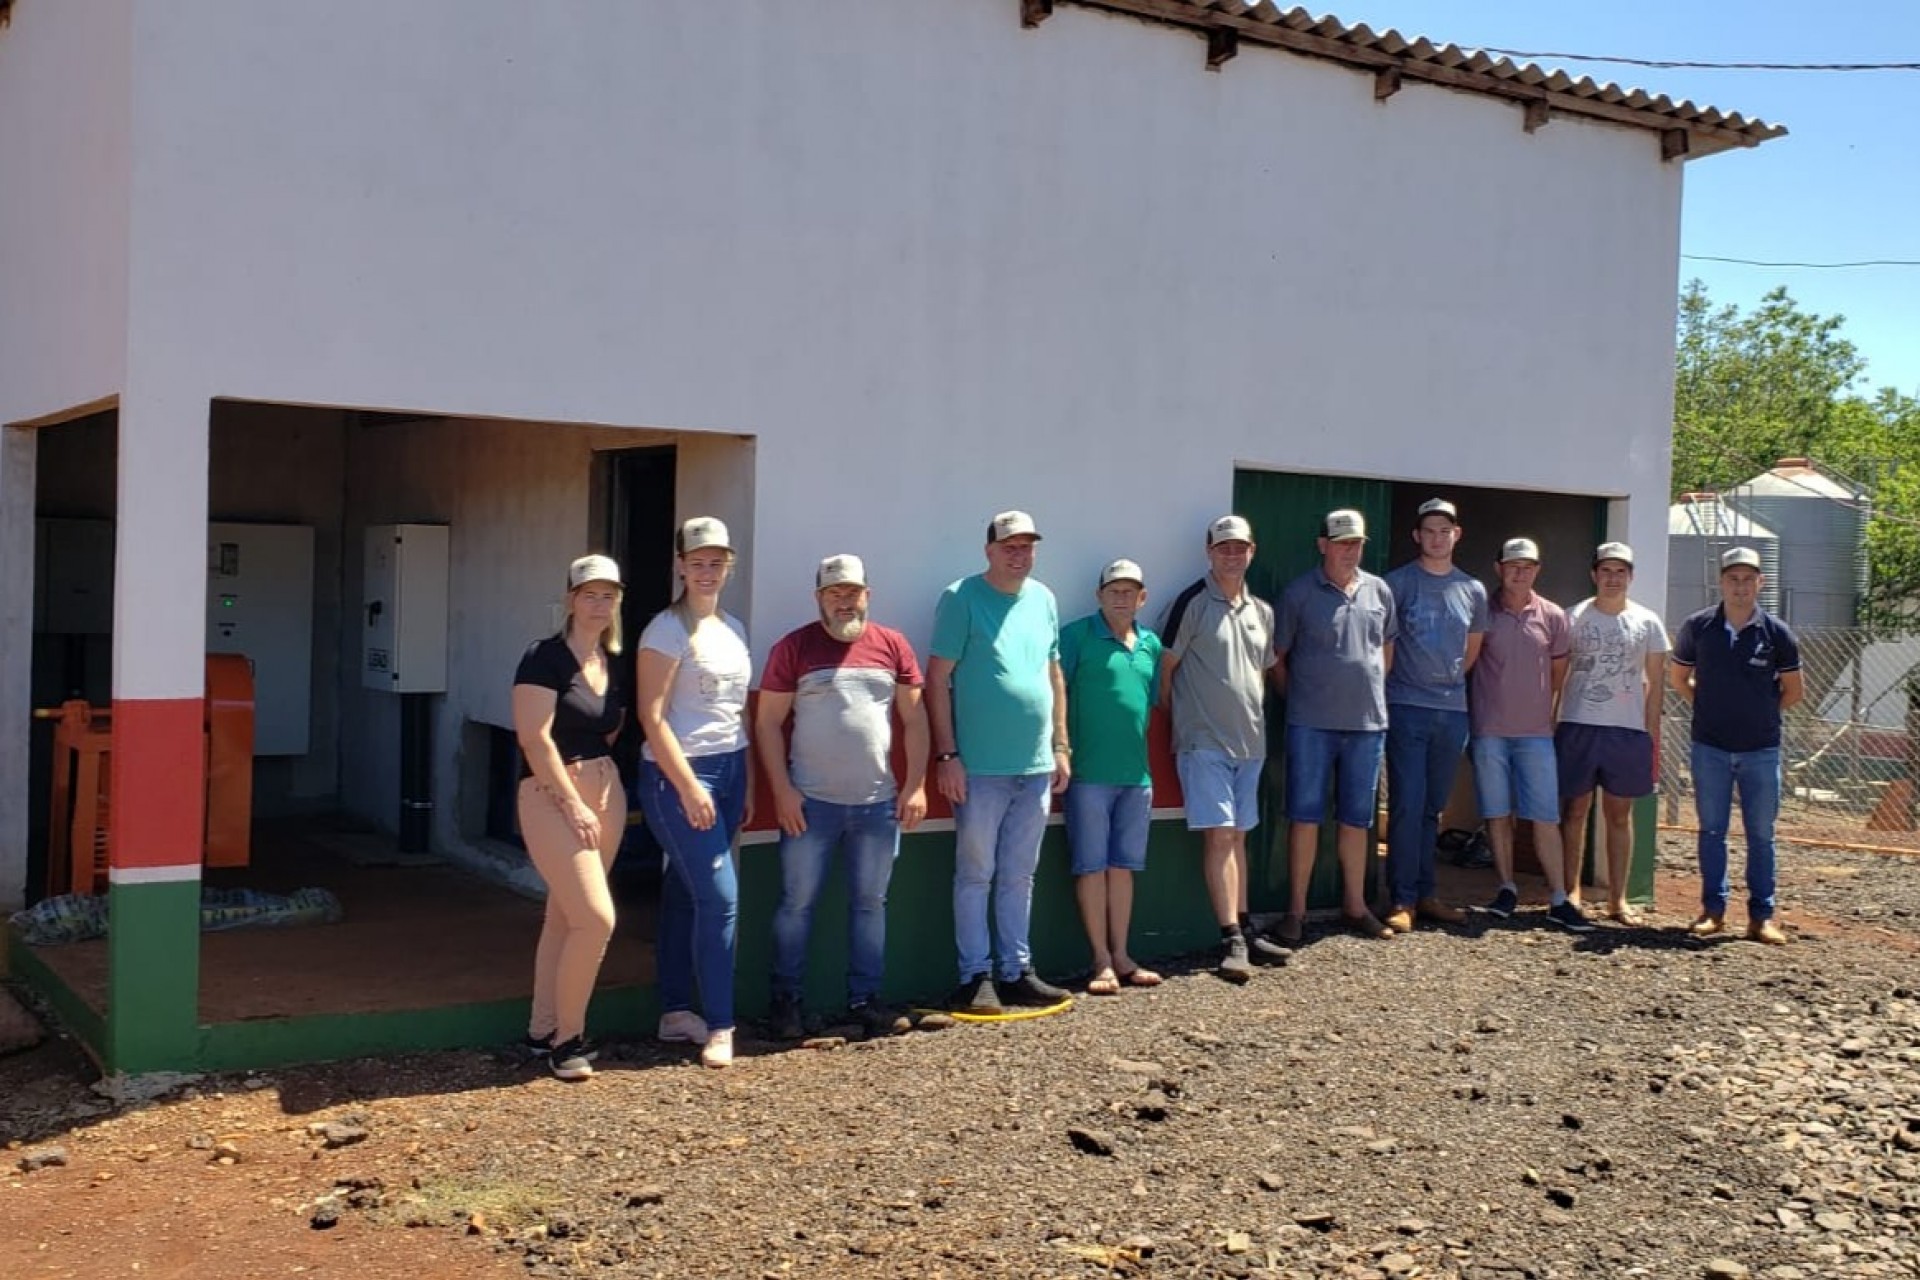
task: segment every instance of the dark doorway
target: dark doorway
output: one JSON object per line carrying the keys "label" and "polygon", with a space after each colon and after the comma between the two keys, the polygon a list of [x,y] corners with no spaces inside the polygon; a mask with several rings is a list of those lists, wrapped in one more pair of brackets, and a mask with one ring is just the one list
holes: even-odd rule
{"label": "dark doorway", "polygon": [[[675,580],[673,543],[676,525],[676,449],[670,445],[602,452],[596,461],[601,478],[596,487],[604,502],[606,547],[621,565],[626,585],[622,608],[622,626],[626,641],[625,661],[632,664],[645,623],[672,601]],[[663,866],[661,849],[640,818],[637,804],[630,807],[628,831],[614,868],[616,889],[639,889],[657,880]],[[631,794],[638,767],[642,737],[636,726],[623,735],[615,753]]]}

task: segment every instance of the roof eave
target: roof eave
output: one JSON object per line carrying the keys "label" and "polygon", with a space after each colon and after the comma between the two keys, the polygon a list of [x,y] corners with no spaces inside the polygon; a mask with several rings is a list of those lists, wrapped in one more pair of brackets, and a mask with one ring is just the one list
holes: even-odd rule
{"label": "roof eave", "polygon": [[[1750,148],[1788,133],[1784,126],[1609,83],[1603,83],[1449,44],[1440,46],[1390,30],[1376,33],[1363,24],[1350,28],[1332,16],[1317,18],[1301,7],[1283,11],[1271,0],[1064,0],[1070,3],[1194,30],[1208,39],[1207,67],[1217,69],[1232,57],[1242,41],[1336,62],[1376,75],[1376,98],[1390,97],[1405,79],[1506,99],[1526,109],[1525,126],[1530,132],[1555,114],[1594,119],[1661,134],[1663,159],[1693,159],[1732,149]],[[1053,0],[1021,0],[1021,12],[1028,25],[1037,25],[1053,7]]]}

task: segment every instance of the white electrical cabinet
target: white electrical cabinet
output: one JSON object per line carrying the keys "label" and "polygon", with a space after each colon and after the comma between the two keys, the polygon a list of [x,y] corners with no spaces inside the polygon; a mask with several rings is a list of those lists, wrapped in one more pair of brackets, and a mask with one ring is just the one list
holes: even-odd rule
{"label": "white electrical cabinet", "polygon": [[248,658],[254,676],[254,754],[258,756],[298,756],[308,753],[311,715],[314,588],[314,530],[311,526],[237,523],[210,523],[207,542],[207,652],[241,654]]}
{"label": "white electrical cabinet", "polygon": [[364,687],[402,693],[444,692],[446,687],[449,604],[449,527],[444,525],[399,524],[368,527],[366,531],[361,673]]}

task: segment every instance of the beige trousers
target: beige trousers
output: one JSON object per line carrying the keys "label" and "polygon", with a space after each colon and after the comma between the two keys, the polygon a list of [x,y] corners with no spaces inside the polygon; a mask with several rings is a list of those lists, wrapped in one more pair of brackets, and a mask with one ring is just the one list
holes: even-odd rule
{"label": "beige trousers", "polygon": [[537,1037],[552,1033],[556,1045],[584,1034],[587,1007],[616,918],[607,878],[626,828],[627,799],[613,759],[604,757],[571,763],[567,769],[582,800],[600,819],[600,847],[583,847],[556,796],[533,777],[521,781],[517,801],[520,830],[534,865],[547,887],[546,911],[536,954],[529,1033]]}

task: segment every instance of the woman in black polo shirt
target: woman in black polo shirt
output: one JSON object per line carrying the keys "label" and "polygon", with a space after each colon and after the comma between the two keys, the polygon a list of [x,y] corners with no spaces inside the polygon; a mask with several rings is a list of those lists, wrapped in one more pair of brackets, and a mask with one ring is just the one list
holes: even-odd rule
{"label": "woman in black polo shirt", "polygon": [[525,761],[518,793],[519,826],[531,859],[548,890],[545,918],[537,949],[527,1047],[546,1057],[553,1075],[566,1081],[590,1078],[592,1052],[584,1037],[586,1011],[615,918],[607,877],[626,827],[626,798],[610,748],[632,704],[628,677],[613,657],[621,652],[620,607],[623,589],[618,564],[605,555],[586,555],[570,565],[567,620],[559,634],[532,644],[520,660],[512,692],[513,724]]}

